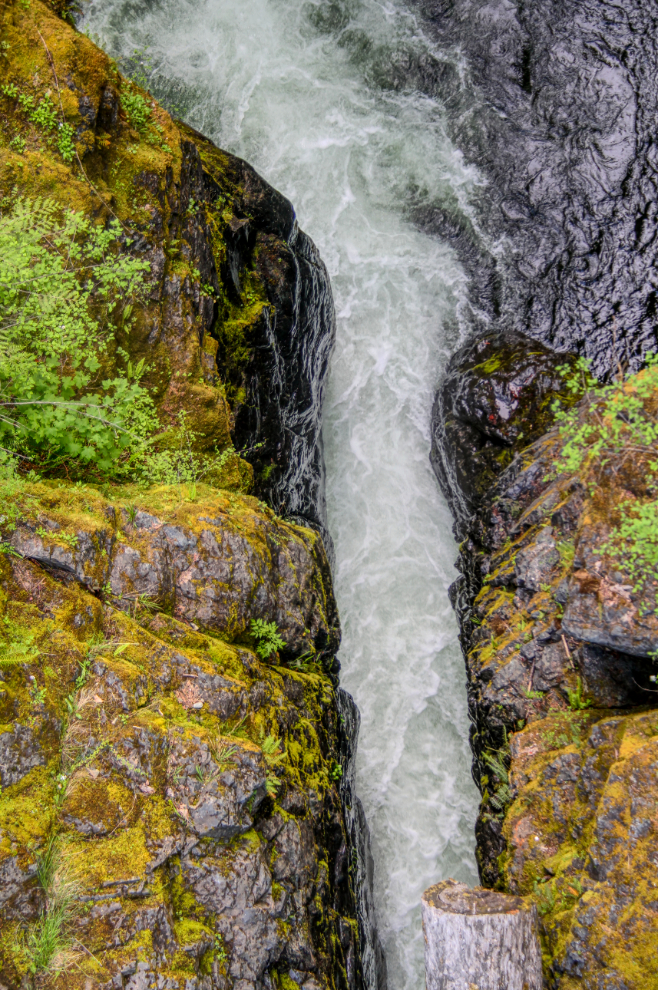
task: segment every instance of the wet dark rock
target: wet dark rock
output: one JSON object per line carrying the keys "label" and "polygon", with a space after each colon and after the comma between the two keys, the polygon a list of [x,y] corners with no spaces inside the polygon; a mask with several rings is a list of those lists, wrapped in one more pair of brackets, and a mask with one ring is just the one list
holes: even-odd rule
{"label": "wet dark rock", "polygon": [[456,516],[458,528],[471,515],[497,477],[511,462],[520,441],[527,443],[540,437],[552,422],[551,405],[563,387],[563,380],[556,369],[570,360],[568,356],[559,354],[519,333],[508,331],[482,334],[470,340],[452,356],[436,398],[433,413],[431,461],[440,484]]}
{"label": "wet dark rock", "polygon": [[[323,456],[321,442],[321,411],[328,365],[335,338],[335,315],[328,273],[314,243],[298,226],[292,204],[268,184],[246,162],[227,155],[229,175],[242,194],[229,240],[228,268],[235,293],[240,296],[240,272],[252,263],[266,290],[268,303],[250,334],[251,361],[235,380],[245,391],[246,398],[235,414],[234,438],[237,449],[247,449],[247,456],[255,466],[257,490],[278,511],[304,519],[320,527],[327,545],[331,545],[326,523]],[[221,337],[218,358],[222,359]]]}
{"label": "wet dark rock", "polygon": [[[576,4],[562,0],[516,5],[500,0],[418,0],[417,7],[425,16],[425,28],[445,54],[458,49],[463,71],[438,78],[434,72],[416,73],[418,88],[443,97],[452,138],[488,180],[477,201],[478,219],[486,238],[469,233],[453,239],[473,279],[473,324],[478,327],[481,313],[495,325],[515,329],[560,351],[574,351],[593,358],[596,374],[609,374],[618,364],[637,369],[643,353],[656,348],[656,191],[655,122],[658,112],[656,14],[653,5],[631,0],[620,7],[605,0],[585,0]],[[419,209],[417,221],[429,230],[443,231],[443,211],[429,206]],[[485,243],[503,247],[494,257]]]}
{"label": "wet dark rock", "polygon": [[372,990],[386,990],[388,984],[385,954],[378,934],[373,894],[374,864],[371,852],[369,828],[361,802],[356,793],[355,777],[356,771],[356,755],[360,722],[360,713],[352,697],[341,688],[337,694],[341,729],[340,752],[342,772],[340,783],[341,795],[347,828],[346,845],[341,851],[341,872],[353,878],[357,897],[357,914],[361,950],[360,959],[364,974],[364,985]]}

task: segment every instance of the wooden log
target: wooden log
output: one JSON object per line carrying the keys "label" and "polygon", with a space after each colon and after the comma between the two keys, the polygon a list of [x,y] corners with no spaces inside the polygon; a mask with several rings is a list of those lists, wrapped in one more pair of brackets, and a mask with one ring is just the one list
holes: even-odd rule
{"label": "wooden log", "polygon": [[536,908],[522,898],[477,887],[472,889],[451,879],[437,884],[425,891],[422,898],[422,920],[425,943],[426,990],[542,990],[542,970]]}

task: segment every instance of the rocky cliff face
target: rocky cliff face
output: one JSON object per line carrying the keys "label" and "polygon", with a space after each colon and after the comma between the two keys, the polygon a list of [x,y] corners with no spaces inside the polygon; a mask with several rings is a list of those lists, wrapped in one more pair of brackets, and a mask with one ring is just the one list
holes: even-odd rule
{"label": "rocky cliff face", "polygon": [[[113,341],[113,357],[122,349],[147,366],[143,381],[156,399],[162,422],[174,425],[183,410],[202,450],[221,449],[232,440],[245,461],[241,472],[249,477],[253,464],[256,489],[278,509],[324,523],[324,498],[319,416],[328,360],[334,340],[334,313],[327,273],[314,245],[298,227],[292,205],[250,167],[178,121],[118,71],[111,59],[88,39],[50,12],[47,4],[22,5],[13,1],[0,4],[4,91],[0,92],[0,186],[5,194],[46,197],[105,221],[118,218],[133,252],[150,263],[150,300],[133,314],[132,326]],[[53,137],[62,126],[73,128],[76,156],[65,162]],[[42,126],[30,108],[45,105],[55,113],[53,129]],[[112,373],[112,354],[105,372]]]}
{"label": "rocky cliff face", "polygon": [[[658,728],[654,654],[658,647],[655,575],[632,581],[625,564],[605,551],[621,500],[651,498],[646,479],[626,450],[610,460],[596,485],[585,463],[569,474],[553,469],[565,441],[556,429],[524,447],[527,410],[551,397],[554,367],[565,358],[540,349],[532,375],[525,372],[537,345],[525,342],[526,362],[510,372],[506,358],[519,340],[499,340],[500,368],[473,362],[472,351],[492,345],[479,340],[453,359],[439,402],[438,430],[445,446],[439,478],[457,510],[461,577],[453,588],[467,668],[475,778],[483,794],[477,828],[478,856],[483,883],[534,898],[541,916],[546,985],[552,987],[657,987],[656,954],[656,816],[658,812]],[[510,394],[510,379],[514,377],[514,403],[499,398]],[[461,460],[470,465],[471,477],[458,470]]]}
{"label": "rocky cliff face", "polygon": [[[198,453],[226,450],[222,471],[205,485],[148,487],[59,481],[3,483],[0,571],[0,986],[7,987],[283,989],[359,988],[362,984],[353,825],[346,827],[353,739],[336,697],[339,626],[322,537],[298,521],[322,527],[324,518],[319,413],[333,330],[333,310],[326,272],[311,241],[297,227],[292,206],[250,168],[177,121],[120,73],[109,58],[59,17],[67,6],[12,1],[0,3],[0,188],[2,196],[47,197],[102,221],[119,220],[128,248],[150,263],[149,295],[111,345],[104,373],[122,353],[143,365],[162,425],[175,428],[184,412]],[[252,621],[273,622],[284,644],[264,659]],[[74,155],[63,156],[57,139],[63,127],[73,135]]]}
{"label": "rocky cliff face", "polygon": [[[30,982],[30,967],[40,987],[188,987],[359,986],[360,969],[350,862],[340,795],[340,724],[329,671],[339,634],[326,557],[318,534],[280,521],[254,498],[201,490],[197,503],[177,504],[168,491],[140,495],[128,507],[90,490],[43,484],[22,487],[5,516],[1,583],[4,642],[0,664],[2,727],[0,734],[2,983],[9,988]],[[59,953],[43,973],[31,950],[43,937],[44,920],[65,901],[67,914]],[[287,646],[277,663],[265,663],[254,650],[250,619],[274,619]],[[46,881],[43,867],[50,850],[55,869]]]}

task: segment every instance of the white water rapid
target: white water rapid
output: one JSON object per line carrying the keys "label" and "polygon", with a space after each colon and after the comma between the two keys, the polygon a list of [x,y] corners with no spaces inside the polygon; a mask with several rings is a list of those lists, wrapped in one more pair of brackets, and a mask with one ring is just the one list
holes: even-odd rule
{"label": "white water rapid", "polygon": [[335,587],[343,625],[342,685],[352,693],[363,715],[356,782],[372,831],[378,923],[387,958],[390,990],[422,990],[424,978],[419,902],[424,887],[444,877],[476,881],[473,829],[477,796],[471,777],[463,661],[446,589],[455,576],[451,520],[428,462],[432,396],[442,367],[458,339],[457,316],[465,278],[449,247],[419,232],[407,218],[411,208],[436,203],[467,211],[468,190],[476,180],[446,136],[442,106],[406,88],[385,88],[393,55],[426,51],[428,46],[409,11],[390,0],[92,0],[84,24],[114,56],[147,49],[158,93],[167,92],[189,122],[220,145],[246,159],[294,203],[302,228],[315,240],[330,272],[338,319],[337,340],[324,412],[329,522],[336,550]]}

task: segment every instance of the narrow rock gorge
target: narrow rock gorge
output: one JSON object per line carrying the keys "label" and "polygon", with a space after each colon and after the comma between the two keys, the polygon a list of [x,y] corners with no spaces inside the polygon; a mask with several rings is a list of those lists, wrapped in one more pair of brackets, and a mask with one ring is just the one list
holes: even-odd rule
{"label": "narrow rock gorge", "polygon": [[[93,2],[82,11],[63,0],[0,0],[0,226],[20,208],[106,231],[105,253],[75,275],[103,332],[70,354],[35,353],[33,391],[5,369],[18,359],[11,318],[32,279],[12,282],[12,264],[44,277],[41,251],[79,261],[84,245],[35,219],[0,259],[0,430],[0,589],[0,990],[387,990],[419,990],[423,981],[419,894],[430,881],[463,891],[465,881],[521,897],[539,929],[546,990],[658,990],[658,519],[655,159],[657,19],[651,5],[593,0],[513,5],[504,0],[417,0],[384,6],[364,0],[275,4]],[[118,453],[112,471],[90,445],[50,460],[10,433],[24,404],[81,412],[115,433]],[[119,383],[152,403],[148,443],[104,414],[96,396]],[[105,300],[102,266],[107,257],[126,257],[144,272],[141,294]],[[292,204],[242,158],[221,149],[224,134],[304,211],[302,231]],[[64,385],[62,396],[36,391],[53,367]]]}

